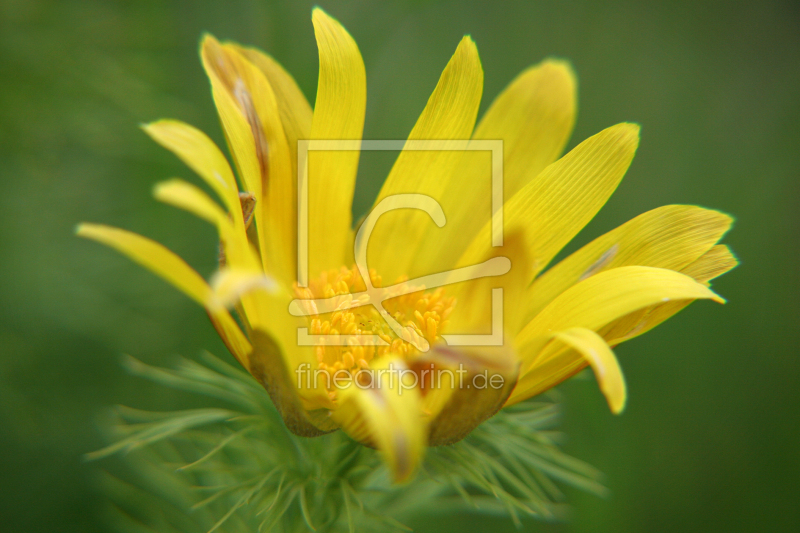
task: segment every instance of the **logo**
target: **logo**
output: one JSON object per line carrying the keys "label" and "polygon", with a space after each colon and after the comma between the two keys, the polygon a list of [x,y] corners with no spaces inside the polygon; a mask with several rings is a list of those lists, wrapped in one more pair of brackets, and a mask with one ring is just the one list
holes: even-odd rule
{"label": "logo", "polygon": [[[367,260],[367,248],[370,236],[379,218],[386,213],[398,209],[416,209],[427,213],[435,224],[440,228],[446,225],[445,213],[436,199],[423,194],[398,194],[383,198],[365,218],[357,233],[354,245],[354,254],[356,266],[366,286],[366,290],[343,298],[339,296],[312,300],[296,299],[290,303],[289,312],[294,316],[305,316],[322,314],[369,305],[373,306],[396,335],[422,352],[429,351],[429,343],[410,327],[401,325],[384,308],[383,301],[410,293],[486,277],[500,276],[510,271],[511,263],[507,257],[497,256],[481,263],[405,281],[386,287],[374,287],[371,282]],[[492,247],[503,247],[503,140],[360,140],[300,140],[298,146],[298,286],[308,287],[308,202],[308,153],[313,151],[491,151],[492,169],[491,185],[492,195]],[[479,335],[463,334],[441,335],[448,346],[501,346],[503,342],[503,288],[492,288],[492,333]],[[348,345],[354,341],[361,345],[385,346],[389,344],[377,335],[313,335],[304,327],[298,329],[298,345]]]}

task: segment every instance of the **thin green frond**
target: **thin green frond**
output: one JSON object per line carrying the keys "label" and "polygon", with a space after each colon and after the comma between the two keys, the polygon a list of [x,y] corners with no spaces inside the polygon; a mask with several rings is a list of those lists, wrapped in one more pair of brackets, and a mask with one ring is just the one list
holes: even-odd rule
{"label": "thin green frond", "polygon": [[263,388],[248,374],[206,353],[200,363],[182,358],[170,369],[156,368],[127,357],[124,364],[131,373],[167,387],[215,398],[231,408],[204,408],[170,412],[154,412],[122,407],[116,408],[109,431],[110,446],[87,455],[92,460],[120,454],[125,476],[107,476],[110,512],[119,531],[142,533],[153,531],[183,533],[251,533],[257,531],[302,531],[347,532],[377,530],[409,531],[404,522],[447,509],[490,515],[503,515],[520,525],[524,516],[553,521],[563,515],[563,497],[557,483],[572,485],[597,494],[605,494],[599,471],[561,452],[554,428],[559,415],[557,402],[540,400],[521,403],[496,415],[458,444],[429,449],[422,469],[412,482],[396,487],[376,451],[356,443],[340,431],[313,439],[301,439],[290,435]]}

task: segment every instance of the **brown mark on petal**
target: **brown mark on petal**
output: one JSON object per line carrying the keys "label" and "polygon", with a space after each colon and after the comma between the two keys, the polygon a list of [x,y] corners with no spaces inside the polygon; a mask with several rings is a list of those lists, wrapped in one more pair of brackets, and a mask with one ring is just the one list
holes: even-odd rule
{"label": "brown mark on petal", "polygon": [[[249,229],[251,225],[256,203],[256,198],[251,192],[239,192],[240,203],[242,211],[245,230]],[[218,247],[218,263],[220,268],[226,266],[227,261],[224,244],[221,240]]]}
{"label": "brown mark on petal", "polygon": [[268,169],[268,144],[257,112],[253,102],[252,97],[241,78],[237,78],[233,89],[233,93],[251,129],[255,144],[256,152],[259,162],[262,179],[262,183],[267,183]]}
{"label": "brown mark on petal", "polygon": [[249,229],[251,224],[254,211],[255,210],[256,200],[255,196],[249,192],[239,192],[239,197],[244,221],[245,229]]}
{"label": "brown mark on petal", "polygon": [[[414,363],[427,366],[432,363],[436,369],[447,369],[459,373],[459,382],[445,406],[431,422],[429,437],[429,446],[435,446],[450,444],[460,441],[470,433],[481,423],[495,414],[501,409],[516,384],[518,369],[518,363],[513,351],[505,347],[452,347],[435,345],[432,350]],[[502,376],[502,382],[499,387],[491,386],[484,379],[484,375],[490,380],[497,375]]]}

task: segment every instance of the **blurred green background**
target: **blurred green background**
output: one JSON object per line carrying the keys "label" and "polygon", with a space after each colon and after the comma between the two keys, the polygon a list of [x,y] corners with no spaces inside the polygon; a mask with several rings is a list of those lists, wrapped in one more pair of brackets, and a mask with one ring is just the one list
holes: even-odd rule
{"label": "blurred green background", "polygon": [[[652,333],[617,349],[629,384],[629,405],[623,417],[613,417],[590,380],[563,384],[568,451],[605,471],[612,495],[606,500],[571,490],[572,518],[565,524],[526,523],[526,527],[548,531],[800,531],[799,381],[800,297],[800,9],[795,2],[507,2],[324,2],[320,5],[346,26],[360,45],[369,78],[365,138],[403,138],[410,130],[461,36],[468,32],[478,44],[486,75],[483,108],[524,67],[552,55],[571,59],[580,80],[579,117],[571,145],[620,120],[643,124],[640,152],[615,196],[576,241],[581,244],[644,211],[668,203],[694,203],[734,213],[738,223],[726,239],[743,264],[714,285],[730,304],[697,303]],[[225,352],[201,309],[163,282],[114,252],[72,236],[78,221],[104,222],[137,231],[169,245],[205,275],[214,271],[216,238],[209,225],[150,199],[151,185],[170,176],[194,177],[173,156],[150,141],[137,127],[138,123],[171,116],[196,125],[223,142],[196,48],[202,31],[265,49],[285,64],[313,103],[317,64],[309,3],[231,0],[158,2],[1,0],[0,5],[0,449],[0,529],[5,532],[107,531],[96,479],[98,465],[83,463],[81,455],[103,445],[97,414],[116,402],[146,408],[176,408],[186,399],[124,374],[118,362],[121,352],[164,365],[173,354],[195,355],[202,349]],[[392,161],[372,156],[361,163],[356,211],[367,209]],[[511,529],[510,522],[457,517],[443,526]]]}

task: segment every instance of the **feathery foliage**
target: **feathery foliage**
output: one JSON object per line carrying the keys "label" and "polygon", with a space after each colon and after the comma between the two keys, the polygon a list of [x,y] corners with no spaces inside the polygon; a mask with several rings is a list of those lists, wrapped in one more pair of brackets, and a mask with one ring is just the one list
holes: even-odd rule
{"label": "feathery foliage", "polygon": [[559,451],[557,434],[551,430],[558,415],[558,404],[552,401],[525,402],[503,410],[458,444],[429,449],[422,471],[408,485],[394,485],[376,451],[358,444],[340,431],[310,440],[290,435],[263,388],[249,374],[205,353],[201,363],[181,358],[173,368],[156,368],[126,356],[124,364],[131,373],[165,386],[206,395],[224,406],[168,412],[152,412],[117,406],[110,429],[113,444],[88,456],[91,460],[122,454],[126,472],[121,478],[107,473],[103,477],[117,529],[126,532],[188,533],[286,531],[325,531],[408,530],[402,520],[427,513],[462,511],[508,515],[516,524],[524,514],[550,520],[559,517],[565,499],[556,482],[562,482],[599,494],[604,493],[597,470]]}

